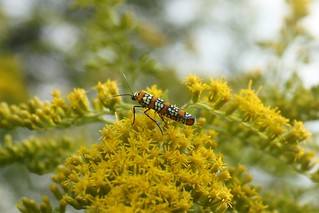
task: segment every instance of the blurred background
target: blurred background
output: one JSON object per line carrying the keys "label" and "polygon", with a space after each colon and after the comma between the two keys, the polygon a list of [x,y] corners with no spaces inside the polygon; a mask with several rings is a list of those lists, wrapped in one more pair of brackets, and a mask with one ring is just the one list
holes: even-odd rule
{"label": "blurred background", "polygon": [[[133,90],[140,90],[157,83],[161,89],[169,91],[170,102],[178,104],[190,99],[179,95],[182,87],[178,82],[191,73],[197,74],[203,78],[224,77],[229,81],[234,90],[247,87],[249,79],[253,79],[255,87],[262,85],[267,89],[273,86],[285,90],[290,79],[295,78],[305,89],[317,87],[319,82],[319,25],[319,1],[293,0],[272,0],[264,1],[242,0],[233,1],[229,0],[172,0],[150,1],[145,0],[111,1],[102,1],[94,6],[90,1],[22,0],[0,0],[0,102],[7,102],[11,104],[18,104],[36,96],[43,100],[51,100],[52,89],[60,89],[65,96],[76,87],[84,88],[90,93],[92,87],[99,81],[114,79],[123,84],[122,72],[126,74]],[[7,168],[1,168],[0,177],[0,212],[19,212],[15,208],[15,203],[23,196],[32,196],[40,200],[42,194],[49,194],[47,185],[51,175],[39,176],[30,174],[21,167],[19,176],[15,176],[15,172]],[[310,130],[317,131],[316,119],[305,119]],[[276,107],[276,97],[268,98],[268,104]],[[0,131],[1,138],[7,132]],[[22,135],[31,133],[26,131]],[[266,181],[261,178],[259,182]]]}
{"label": "blurred background", "polygon": [[[285,20],[291,13],[291,9],[285,0],[254,1],[246,0],[233,1],[215,0],[203,1],[189,0],[137,1],[131,0],[122,5],[121,10],[128,10],[134,14],[134,19],[143,24],[140,31],[148,36],[151,46],[142,50],[158,62],[159,66],[176,71],[179,80],[191,73],[195,73],[202,76],[210,76],[227,77],[237,75],[241,72],[247,72],[256,69],[264,73],[270,71],[278,57],[269,50],[260,46],[262,42],[278,40]],[[99,80],[103,81],[110,76],[119,79],[118,73],[111,75],[107,70],[98,72],[86,67],[94,56],[87,46],[91,42],[84,39],[91,38],[86,28],[92,13],[89,9],[76,10],[72,7],[73,1],[27,0],[1,0],[0,22],[1,68],[0,72],[2,80],[7,79],[7,83],[1,81],[1,99],[13,102],[19,102],[29,96],[38,96],[49,100],[52,89],[57,88],[65,90],[75,87],[89,87]],[[286,78],[294,71],[298,71],[305,84],[309,86],[318,83],[319,79],[318,73],[319,61],[317,54],[307,55],[310,47],[312,52],[318,50],[319,29],[317,22],[319,18],[319,1],[311,1],[309,12],[298,24],[308,31],[314,43],[306,43],[302,38],[291,43],[289,50],[280,60],[281,71],[277,73]],[[302,65],[295,60],[299,57],[304,57],[307,61],[311,56],[311,62]],[[8,82],[16,84],[5,87]],[[151,83],[161,80],[153,78]]]}

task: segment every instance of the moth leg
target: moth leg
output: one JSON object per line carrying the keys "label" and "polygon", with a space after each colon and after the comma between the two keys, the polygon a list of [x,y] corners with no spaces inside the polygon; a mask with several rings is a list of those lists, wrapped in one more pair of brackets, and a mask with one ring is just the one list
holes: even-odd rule
{"label": "moth leg", "polygon": [[136,110],[137,107],[143,107],[139,105],[135,105],[137,106],[133,106],[133,119],[132,126],[135,122],[135,118]]}
{"label": "moth leg", "polygon": [[163,122],[167,125],[168,123],[164,120],[164,116],[163,115],[158,113],[159,116]]}
{"label": "moth leg", "polygon": [[149,117],[152,121],[156,123],[157,126],[160,130],[163,136],[163,131],[161,127],[159,125],[156,120],[149,116],[147,113],[150,109],[151,108],[149,108],[145,110],[144,113],[145,115]]}

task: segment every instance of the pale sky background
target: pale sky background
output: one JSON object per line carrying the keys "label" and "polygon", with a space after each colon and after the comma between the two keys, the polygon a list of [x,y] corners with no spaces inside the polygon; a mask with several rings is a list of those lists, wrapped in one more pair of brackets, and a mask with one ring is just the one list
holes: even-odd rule
{"label": "pale sky background", "polygon": [[[182,57],[188,57],[182,54],[177,54],[177,52],[184,52],[177,48],[176,52],[172,51],[172,64],[177,62],[182,61],[177,67],[187,73],[186,75],[194,70],[198,70],[198,67],[201,67],[203,72],[209,72],[213,67],[214,68],[223,72],[223,66],[217,62],[224,57],[223,49],[229,49],[231,45],[227,39],[227,35],[210,29],[201,29],[195,33],[196,46],[198,49],[198,57],[191,60],[186,60]],[[256,20],[251,21],[252,25],[249,31],[251,37],[254,38],[269,40],[276,38],[277,35],[282,23],[277,20],[283,20],[288,11],[284,0],[274,0],[260,1],[250,0],[252,8],[246,12],[254,12],[257,17]],[[206,14],[199,10],[200,8],[199,4],[197,0],[175,0],[170,3],[167,9],[167,19],[175,20],[178,24],[182,24],[192,19],[192,17],[196,16],[201,13]],[[319,54],[313,56],[313,61],[309,64],[302,67],[298,67],[300,74],[307,86],[314,85],[319,83]],[[319,0],[314,0],[311,9],[311,15],[304,19],[304,25],[311,34],[319,41]],[[265,67],[266,57],[257,50],[249,49],[248,53],[240,65],[243,70],[258,67]],[[221,13],[219,17],[221,17],[226,13],[229,5],[221,4],[219,9]],[[211,58],[216,58],[217,60],[211,60]],[[213,18],[208,16],[207,19]]]}
{"label": "pale sky background", "polygon": [[[182,45],[178,43],[167,51],[168,59],[165,63],[170,66],[175,67],[183,77],[193,72],[200,74],[212,72],[219,72],[221,77],[225,72],[225,68],[223,65],[234,40],[228,37],[228,33],[222,30],[203,26],[192,33],[192,37],[197,51],[196,56],[190,55],[184,50]],[[252,13],[256,16],[256,20],[245,20],[245,13],[240,18],[245,22],[251,21],[251,27],[249,30],[249,36],[254,39],[267,39],[271,40],[277,36],[282,23],[278,22],[288,12],[284,0],[269,0],[265,1],[247,0],[251,7],[242,12]],[[207,20],[222,21],[223,17],[229,15],[229,11],[237,8],[229,8],[233,5],[228,1],[214,0],[219,4],[213,4],[212,8],[206,8],[207,2],[205,2],[205,12],[203,12],[202,2],[197,0],[171,0],[166,2],[165,18],[172,21],[178,25],[182,25],[202,14],[207,15]],[[45,39],[55,44],[58,48],[65,49],[74,45],[74,36],[77,32],[69,26],[64,26],[59,23],[59,26],[48,26],[48,33],[44,32]],[[16,20],[22,20],[29,15],[33,7],[34,0],[0,0],[7,15],[16,18]],[[265,67],[265,63],[269,60],[268,56],[261,54],[259,49],[248,49],[250,50],[243,54],[243,58],[238,65],[242,70],[261,67]],[[312,62],[309,64],[298,68],[305,83],[309,86],[319,83],[319,55],[313,55]],[[305,25],[311,34],[319,41],[319,27],[318,23],[319,17],[319,0],[312,0],[311,15],[304,20]]]}

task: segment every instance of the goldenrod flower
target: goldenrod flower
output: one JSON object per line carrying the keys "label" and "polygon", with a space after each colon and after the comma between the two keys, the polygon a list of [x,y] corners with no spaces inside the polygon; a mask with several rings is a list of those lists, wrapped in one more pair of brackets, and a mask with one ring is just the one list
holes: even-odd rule
{"label": "goldenrod flower", "polygon": [[68,97],[71,107],[71,108],[75,114],[84,115],[89,111],[89,102],[87,97],[86,94],[85,90],[81,89],[74,89],[74,90]]}
{"label": "goldenrod flower", "polygon": [[158,89],[157,86],[158,85],[152,85],[151,87],[147,87],[146,89],[146,93],[147,92],[153,95],[154,96],[159,98],[163,96],[163,94],[162,90]]}
{"label": "goldenrod flower", "polygon": [[214,103],[214,109],[218,109],[222,106],[232,98],[231,90],[227,83],[223,78],[222,80],[216,79],[210,79],[209,85],[209,92],[208,99],[209,101]]}
{"label": "goldenrod flower", "polygon": [[192,93],[192,99],[193,103],[199,102],[200,96],[203,91],[204,90],[208,88],[207,84],[203,83],[199,77],[193,74],[192,74],[185,78],[183,82]]}
{"label": "goldenrod flower", "polygon": [[[180,212],[201,211],[224,212],[231,209],[241,212],[265,212],[266,208],[255,187],[249,185],[252,179],[251,175],[245,173],[245,167],[230,169],[224,163],[222,154],[216,154],[214,150],[218,144],[214,139],[217,134],[224,138],[231,136],[219,130],[229,125],[234,129],[243,130],[245,135],[257,134],[253,139],[247,138],[248,143],[254,143],[254,147],[265,148],[266,152],[294,165],[298,171],[308,171],[315,167],[314,154],[303,149],[299,144],[311,135],[305,130],[301,122],[289,123],[288,119],[282,116],[277,108],[265,107],[255,91],[250,88],[241,90],[238,95],[233,95],[225,80],[210,80],[209,85],[202,83],[197,76],[190,76],[185,82],[193,94],[194,107],[198,107],[199,121],[197,126],[180,126],[176,124],[163,125],[164,135],[158,128],[155,122],[142,114],[136,114],[135,124],[132,126],[132,113],[128,111],[128,104],[120,104],[120,98],[114,96],[119,95],[115,81],[108,81],[104,84],[100,83],[96,86],[99,102],[94,101],[94,110],[90,110],[90,104],[84,90],[76,89],[68,96],[70,104],[67,104],[57,91],[53,92],[53,102],[43,102],[34,97],[27,104],[15,105],[0,104],[1,125],[7,125],[6,128],[13,124],[33,128],[45,128],[63,124],[69,124],[74,119],[95,119],[112,111],[103,109],[102,104],[117,113],[126,113],[130,118],[116,119],[114,124],[105,126],[101,131],[101,143],[90,147],[82,146],[78,153],[67,158],[64,166],[60,166],[53,179],[57,185],[51,186],[51,190],[60,203],[58,208],[63,212],[68,204],[77,209],[85,209],[89,212],[107,212],[116,211],[134,212],[138,211],[157,212]],[[7,142],[0,158],[4,164],[11,159],[13,153],[13,159],[21,153],[35,153],[40,144],[23,143],[23,147],[13,146]],[[39,208],[34,201],[22,199],[22,204],[17,205],[22,212]],[[40,163],[28,165],[29,169],[41,173],[51,162],[45,165],[41,160]],[[162,97],[162,91],[153,84],[147,91],[158,97]],[[41,205],[50,210],[50,203],[44,198]],[[316,171],[310,175],[313,180],[317,180],[318,176]],[[47,147],[53,149],[48,142]]]}
{"label": "goldenrod flower", "polygon": [[[60,92],[59,90],[54,90],[52,93],[53,99],[51,103],[52,103],[52,108],[57,116],[55,117],[59,117],[61,118],[66,117],[69,113],[70,115],[70,109],[69,107],[63,98],[61,97]],[[56,118],[54,119],[58,119],[60,118]]]}
{"label": "goldenrod flower", "polygon": [[101,144],[92,146],[90,149],[82,148],[79,154],[70,157],[65,166],[59,169],[54,179],[64,190],[70,200],[65,200],[71,205],[77,205],[85,202],[85,207],[92,211],[99,209],[105,211],[124,209],[135,210],[139,209],[150,212],[173,211],[188,212],[196,205],[202,205],[202,209],[219,209],[224,211],[231,205],[232,197],[224,182],[231,177],[224,170],[224,165],[210,148],[213,140],[203,132],[196,134],[185,135],[190,127],[180,128],[169,126],[166,134],[162,135],[160,131],[156,131],[156,124],[144,115],[136,115],[136,123],[132,127],[130,119],[125,119],[112,125],[107,125],[102,131],[102,139]]}
{"label": "goldenrod flower", "polygon": [[121,102],[121,98],[119,97],[115,97],[113,96],[119,95],[119,90],[117,85],[115,81],[108,80],[104,83],[98,82],[98,84],[94,87],[93,88],[97,90],[98,94],[98,98],[103,105],[107,108],[114,110],[114,107],[115,105],[120,103]]}
{"label": "goldenrod flower", "polygon": [[310,5],[311,1],[309,0],[290,0],[288,1],[290,4],[292,9],[293,17],[296,19],[300,19],[307,15],[309,13]]}

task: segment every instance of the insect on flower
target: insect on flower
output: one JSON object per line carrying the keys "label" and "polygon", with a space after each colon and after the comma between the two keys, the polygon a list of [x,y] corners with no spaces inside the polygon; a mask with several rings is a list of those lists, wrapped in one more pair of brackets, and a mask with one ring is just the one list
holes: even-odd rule
{"label": "insect on flower", "polygon": [[136,108],[140,107],[147,108],[144,112],[144,114],[156,123],[162,134],[163,134],[162,128],[159,125],[151,116],[146,113],[151,109],[156,111],[164,123],[166,123],[164,120],[163,116],[165,116],[173,120],[190,126],[194,124],[196,119],[196,117],[177,107],[159,98],[158,98],[151,94],[146,92],[147,91],[142,91],[133,93],[133,92],[128,83],[126,76],[123,74],[124,77],[128,87],[130,89],[131,93],[132,94],[120,94],[115,96],[130,96],[132,100],[136,101],[141,105],[137,105],[133,106],[133,120],[132,125],[134,124],[135,120],[135,118]]}

